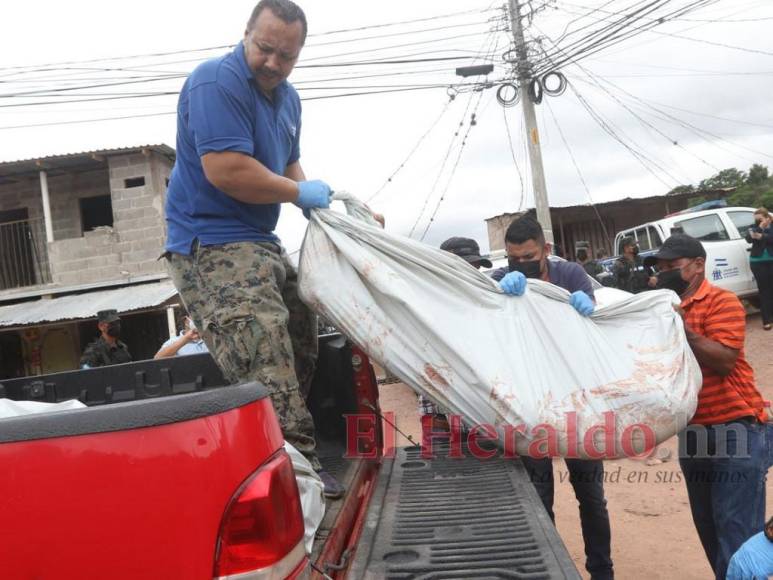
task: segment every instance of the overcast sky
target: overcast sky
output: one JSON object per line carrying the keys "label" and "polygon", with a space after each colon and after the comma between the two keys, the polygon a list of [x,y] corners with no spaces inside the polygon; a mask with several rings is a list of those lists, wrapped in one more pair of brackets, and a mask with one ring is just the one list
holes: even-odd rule
{"label": "overcast sky", "polygon": [[[310,37],[292,78],[304,98],[376,89],[351,89],[358,86],[401,87],[438,84],[440,88],[303,102],[302,162],[307,175],[368,199],[408,157],[406,164],[372,202],[373,208],[386,214],[389,231],[421,238],[434,211],[436,217],[424,240],[433,245],[452,235],[472,236],[488,248],[484,218],[533,205],[520,106],[503,109],[495,98],[496,88],[477,93],[461,93],[450,103],[445,86],[459,81],[452,68],[473,63],[475,54],[494,54],[498,65],[490,80],[501,80],[508,70],[500,57],[510,46],[507,32],[489,33],[499,22],[498,4],[480,0],[393,0],[386,2],[343,0],[310,0],[301,4],[308,16]],[[725,167],[747,168],[754,162],[773,165],[773,118],[770,103],[773,92],[773,1],[719,0],[709,6],[580,61],[585,71],[571,65],[561,68],[575,88],[615,134],[634,148],[639,160],[599,126],[570,89],[561,97],[547,97],[537,108],[550,201],[554,205],[570,205],[665,193],[679,183],[694,183]],[[13,3],[13,14],[0,20],[0,125],[0,161],[115,147],[175,142],[175,95],[32,106],[28,103],[113,96],[118,92],[142,93],[179,90],[183,77],[150,82],[9,98],[4,95],[92,83],[105,84],[151,74],[188,73],[201,59],[223,53],[225,49],[152,57],[41,67],[36,65],[218,47],[238,42],[254,2],[238,0],[224,2],[135,0],[129,3],[74,1]],[[557,0],[536,16],[528,34],[555,40],[566,30],[565,46],[611,15],[599,10],[583,20],[574,20],[592,7],[613,11],[631,6],[636,1]],[[302,65],[380,59],[453,57],[468,57],[462,60],[360,67],[310,68]],[[306,220],[290,207],[282,216],[278,230],[289,250],[298,248]],[[135,115],[155,115],[121,120],[7,129],[17,126]],[[339,34],[322,34],[332,31],[463,13],[455,16]],[[589,189],[589,199],[552,116],[556,117]],[[127,72],[72,69],[116,67],[133,68]],[[409,75],[346,79],[387,72]],[[609,95],[587,78],[588,72],[609,90]],[[506,120],[512,133],[513,153],[507,143]],[[413,155],[408,154],[439,118]],[[476,110],[476,123],[470,128],[470,112]],[[691,0],[672,0],[673,9]],[[466,133],[466,144],[459,155],[459,144]]]}

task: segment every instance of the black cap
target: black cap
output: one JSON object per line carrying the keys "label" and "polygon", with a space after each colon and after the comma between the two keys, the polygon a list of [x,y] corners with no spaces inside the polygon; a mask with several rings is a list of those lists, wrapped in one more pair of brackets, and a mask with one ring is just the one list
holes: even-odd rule
{"label": "black cap", "polygon": [[114,322],[120,320],[117,310],[113,309],[106,310],[102,310],[97,313],[98,322]]}
{"label": "black cap", "polygon": [[452,237],[441,244],[440,249],[450,252],[462,258],[471,263],[478,263],[487,268],[494,267],[491,261],[481,256],[479,246],[475,240],[461,237]]}
{"label": "black cap", "polygon": [[685,234],[675,234],[666,239],[656,254],[649,256],[644,260],[644,265],[649,266],[653,265],[659,260],[673,260],[681,258],[691,258],[706,257],[706,252],[703,246],[697,239]]}

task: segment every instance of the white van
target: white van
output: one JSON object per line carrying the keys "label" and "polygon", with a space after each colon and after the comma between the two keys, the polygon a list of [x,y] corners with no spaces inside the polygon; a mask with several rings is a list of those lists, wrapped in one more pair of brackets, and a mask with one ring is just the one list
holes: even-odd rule
{"label": "white van", "polygon": [[648,223],[617,233],[615,240],[616,255],[622,254],[621,240],[629,236],[637,240],[642,257],[654,253],[661,245],[663,241],[673,233],[685,233],[701,241],[707,253],[706,264],[706,277],[712,283],[733,292],[740,297],[749,297],[757,294],[758,290],[750,268],[748,249],[751,245],[744,240],[748,229],[754,225],[754,208],[742,207],[723,207],[699,211],[686,210],[666,217],[657,221]]}

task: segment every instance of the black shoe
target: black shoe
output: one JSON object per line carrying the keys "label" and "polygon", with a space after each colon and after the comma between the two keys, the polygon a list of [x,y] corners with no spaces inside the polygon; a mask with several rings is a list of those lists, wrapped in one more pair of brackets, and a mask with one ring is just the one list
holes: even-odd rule
{"label": "black shoe", "polygon": [[340,499],[345,493],[345,487],[334,477],[330,473],[323,470],[318,472],[324,486],[324,494],[326,498],[333,499]]}

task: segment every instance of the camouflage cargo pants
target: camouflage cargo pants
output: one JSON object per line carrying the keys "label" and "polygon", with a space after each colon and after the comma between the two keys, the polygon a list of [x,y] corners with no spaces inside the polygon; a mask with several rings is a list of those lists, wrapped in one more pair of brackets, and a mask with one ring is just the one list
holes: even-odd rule
{"label": "camouflage cargo pants", "polygon": [[239,242],[196,248],[191,256],[169,254],[169,270],[186,308],[202,334],[203,339],[228,381],[235,383],[254,380],[264,384],[269,392],[285,438],[305,456],[316,470],[321,469],[316,452],[313,420],[304,400],[311,383],[317,356],[317,317],[300,301],[297,291],[297,274],[286,253],[275,244],[266,242]]}

